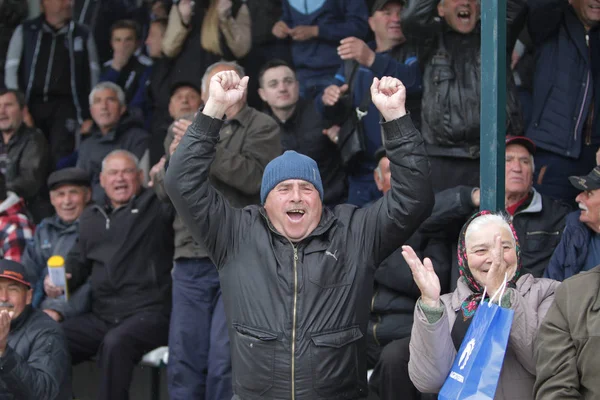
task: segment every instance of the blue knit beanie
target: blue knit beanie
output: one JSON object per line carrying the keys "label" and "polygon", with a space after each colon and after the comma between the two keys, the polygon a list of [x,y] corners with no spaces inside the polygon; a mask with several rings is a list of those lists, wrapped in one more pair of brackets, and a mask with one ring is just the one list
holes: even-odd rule
{"label": "blue knit beanie", "polygon": [[323,201],[323,187],[319,170],[317,164],[311,157],[289,150],[282,155],[277,157],[267,164],[263,175],[260,194],[261,200],[261,204],[264,204],[267,196],[273,188],[281,182],[290,179],[297,179],[306,181],[314,185],[320,196]]}

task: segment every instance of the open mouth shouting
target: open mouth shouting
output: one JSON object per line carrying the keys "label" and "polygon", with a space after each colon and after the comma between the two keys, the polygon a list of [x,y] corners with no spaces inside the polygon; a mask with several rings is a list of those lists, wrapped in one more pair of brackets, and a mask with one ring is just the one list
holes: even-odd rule
{"label": "open mouth shouting", "polygon": [[289,220],[293,223],[296,223],[301,222],[306,212],[302,209],[293,209],[286,212],[287,215]]}

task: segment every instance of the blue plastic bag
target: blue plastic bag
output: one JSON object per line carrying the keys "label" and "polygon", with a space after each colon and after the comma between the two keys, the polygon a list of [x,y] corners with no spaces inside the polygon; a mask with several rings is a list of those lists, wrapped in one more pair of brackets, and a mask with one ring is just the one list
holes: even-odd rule
{"label": "blue plastic bag", "polygon": [[513,310],[503,308],[495,304],[491,302],[480,304],[467,331],[449,374],[439,394],[439,400],[493,400],[497,387],[505,355],[514,314]]}

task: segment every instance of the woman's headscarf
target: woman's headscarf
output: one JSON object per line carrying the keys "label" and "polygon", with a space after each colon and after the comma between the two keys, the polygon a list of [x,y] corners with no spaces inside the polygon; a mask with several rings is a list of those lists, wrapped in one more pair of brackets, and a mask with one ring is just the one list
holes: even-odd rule
{"label": "woman's headscarf", "polygon": [[[460,232],[457,251],[459,269],[460,275],[473,293],[462,302],[461,309],[464,320],[470,319],[474,314],[483,296],[484,287],[477,282],[473,276],[468,265],[467,252],[465,240],[468,227],[475,219],[481,216],[493,214],[490,210],[484,210],[475,214],[465,223]],[[517,235],[513,226],[509,221],[509,225],[515,240],[515,246],[517,262],[517,267],[514,275],[507,284],[507,287],[515,288],[521,271],[521,265],[520,248]]]}

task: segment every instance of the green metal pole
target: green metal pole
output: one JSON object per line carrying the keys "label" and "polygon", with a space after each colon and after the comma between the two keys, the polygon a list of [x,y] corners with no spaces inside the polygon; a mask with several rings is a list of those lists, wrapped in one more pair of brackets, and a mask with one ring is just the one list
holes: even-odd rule
{"label": "green metal pole", "polygon": [[504,140],[506,131],[505,109],[506,97],[506,0],[481,0],[481,118],[480,129],[481,151],[480,165],[481,179],[481,209],[504,210],[505,164],[505,144]]}

